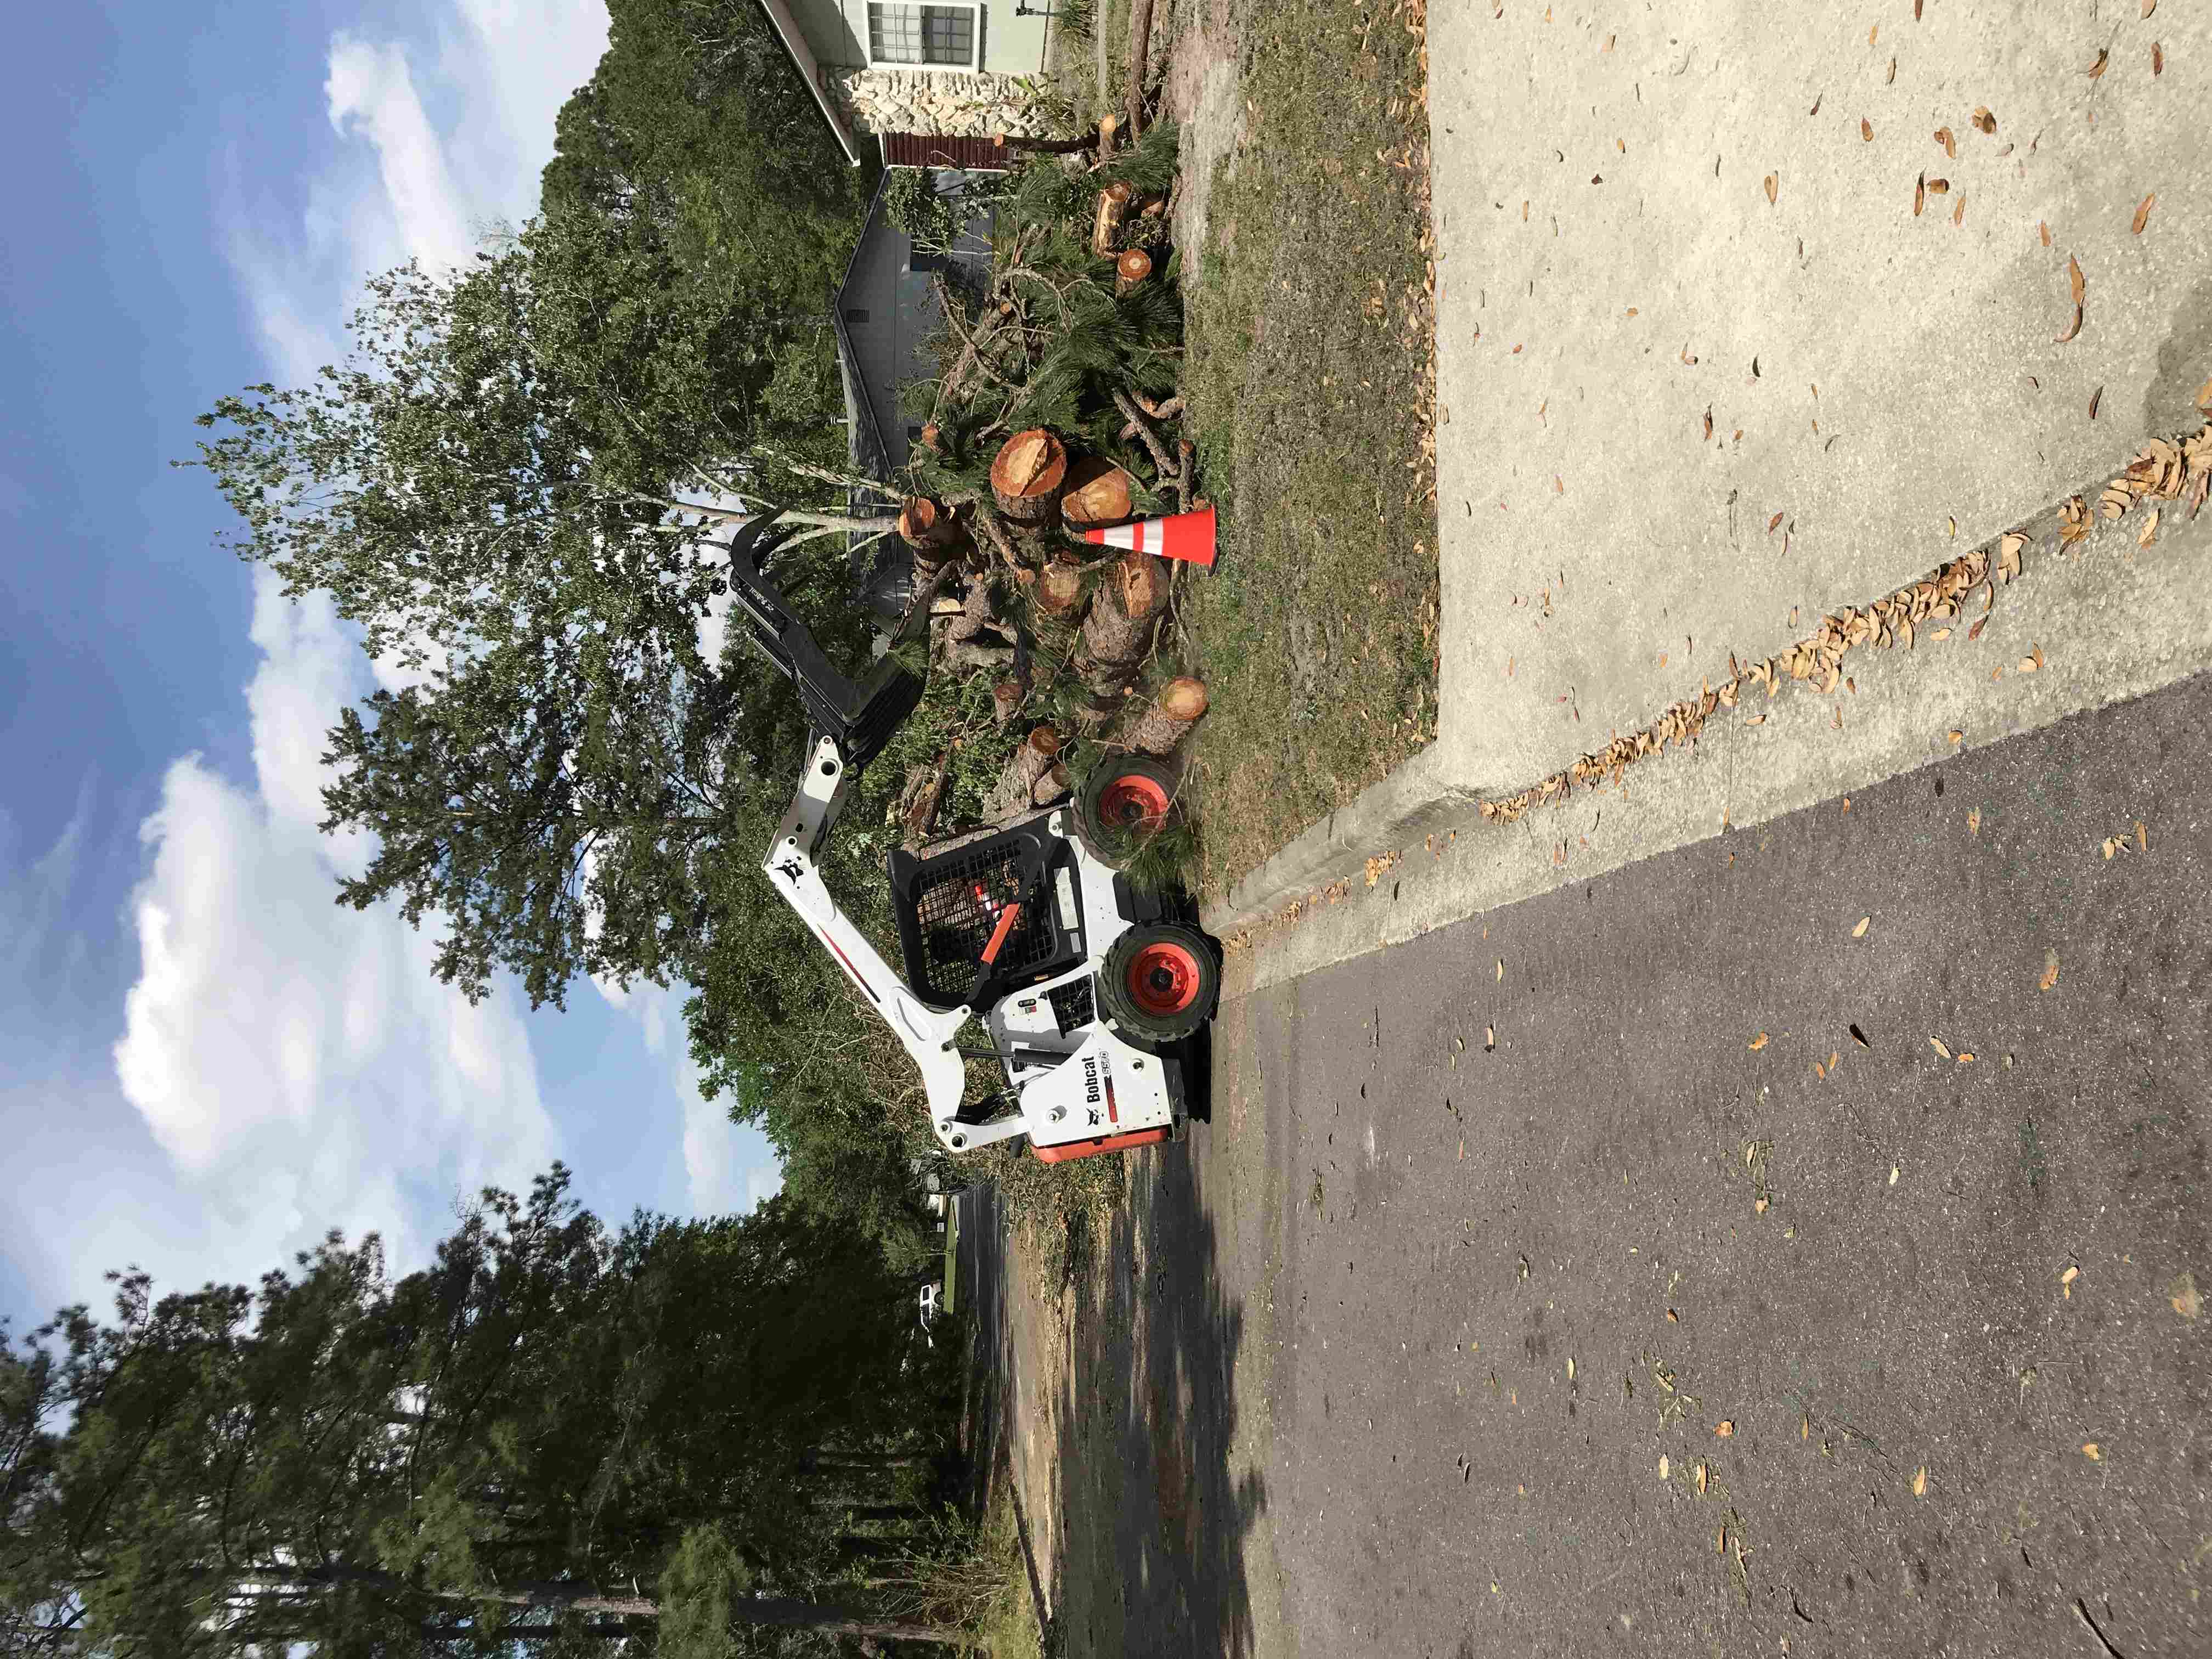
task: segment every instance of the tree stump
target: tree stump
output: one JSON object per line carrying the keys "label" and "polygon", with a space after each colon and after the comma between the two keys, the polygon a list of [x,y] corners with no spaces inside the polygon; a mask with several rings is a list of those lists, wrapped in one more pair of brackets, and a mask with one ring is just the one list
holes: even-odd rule
{"label": "tree stump", "polygon": [[1171,573],[1163,561],[1150,554],[1132,550],[1108,569],[1094,593],[1091,605],[1081,631],[1072,665],[1087,696],[1087,706],[1079,712],[1079,720],[1091,731],[1103,727],[1118,712],[1128,684],[1147,652],[1158,614],[1164,609],[1170,592]]}
{"label": "tree stump", "polygon": [[1037,785],[1054,771],[1062,740],[1049,724],[1035,727],[1017,750],[985,801],[983,810],[986,822],[997,823],[1034,805],[1032,795]]}
{"label": "tree stump", "polygon": [[1072,463],[1059,501],[1063,523],[1072,531],[1122,522],[1131,517],[1133,479],[1124,470],[1103,458],[1085,457]]}
{"label": "tree stump", "polygon": [[1048,523],[1055,508],[1058,493],[1066,474],[1068,456],[1060,439],[1045,428],[1031,428],[1010,438],[994,458],[989,472],[993,494],[1003,515],[1018,524],[1030,526]]}
{"label": "tree stump", "polygon": [[1170,756],[1206,711],[1209,696],[1204,683],[1194,678],[1182,676],[1167,684],[1152,706],[1135,720],[1123,740],[1131,751],[1158,757]]}

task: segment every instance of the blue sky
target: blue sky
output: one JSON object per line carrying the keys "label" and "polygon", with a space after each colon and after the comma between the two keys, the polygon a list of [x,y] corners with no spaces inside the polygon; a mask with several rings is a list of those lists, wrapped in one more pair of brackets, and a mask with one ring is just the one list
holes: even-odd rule
{"label": "blue sky", "polygon": [[294,605],[214,543],[226,512],[204,474],[169,465],[191,453],[194,415],[250,381],[300,382],[339,351],[352,290],[368,270],[464,259],[483,232],[532,213],[558,107],[605,48],[602,0],[356,0],[209,8],[117,3],[17,9],[0,69],[0,136],[10,157],[11,233],[0,247],[0,1309],[21,1331],[64,1300],[98,1297],[102,1270],[135,1262],[171,1286],[253,1277],[331,1228],[382,1231],[404,1267],[448,1228],[457,1199],[486,1181],[519,1186],[556,1156],[577,1170],[579,1194],[604,1215],[744,1208],[777,1180],[767,1144],[698,1096],[675,990],[571,988],[568,1012],[532,1012],[511,986],[473,1008],[429,976],[430,934],[332,903],[333,881],[366,855],[317,834],[322,732],[377,682],[325,605]]}

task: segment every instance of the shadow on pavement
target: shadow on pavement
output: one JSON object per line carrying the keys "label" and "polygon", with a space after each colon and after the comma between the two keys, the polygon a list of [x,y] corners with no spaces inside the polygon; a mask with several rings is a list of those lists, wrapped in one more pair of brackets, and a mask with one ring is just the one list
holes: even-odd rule
{"label": "shadow on pavement", "polygon": [[1193,1178],[1194,1142],[1188,1138],[1130,1167],[1132,1194],[1094,1248],[1079,1293],[1060,1413],[1059,1480],[1064,1517],[1057,1533],[1055,1632],[1066,1654],[1249,1654],[1252,1649],[1252,1606],[1243,1562],[1244,1542],[1267,1501],[1260,1468],[1237,1467],[1237,1424],[1231,1378],[1246,1330],[1242,1301],[1222,1291],[1214,1223],[1200,1206]]}

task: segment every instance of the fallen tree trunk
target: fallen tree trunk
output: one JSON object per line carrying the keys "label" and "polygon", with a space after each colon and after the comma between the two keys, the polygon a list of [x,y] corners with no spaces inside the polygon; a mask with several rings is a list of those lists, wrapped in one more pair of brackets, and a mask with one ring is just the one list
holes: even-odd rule
{"label": "fallen tree trunk", "polygon": [[1060,495],[1060,509],[1063,523],[1071,532],[1124,521],[1131,516],[1133,479],[1126,471],[1103,458],[1088,457],[1072,464]]}
{"label": "fallen tree trunk", "polygon": [[1194,678],[1180,677],[1169,682],[1152,705],[1131,726],[1123,741],[1129,750],[1163,758],[1171,754],[1208,709],[1208,694],[1204,683]]}
{"label": "fallen tree trunk", "polygon": [[985,800],[982,811],[987,822],[995,823],[1036,804],[1031,797],[1036,786],[1055,770],[1062,740],[1049,724],[1035,727],[1016,750]]}
{"label": "fallen tree trunk", "polygon": [[917,589],[930,584],[964,551],[964,538],[946,508],[924,496],[904,501],[897,520],[898,533],[911,552],[914,580]]}
{"label": "fallen tree trunk", "polygon": [[1086,596],[1081,574],[1074,566],[1056,562],[1047,565],[1038,576],[1034,591],[1036,605],[1042,613],[1056,620],[1071,623],[1081,613]]}
{"label": "fallen tree trunk", "polygon": [[1093,595],[1091,606],[1081,630],[1073,666],[1087,697],[1078,720],[1091,731],[1101,728],[1117,714],[1128,684],[1147,653],[1158,618],[1170,596],[1171,574],[1163,561],[1150,554],[1132,550],[1108,568]]}
{"label": "fallen tree trunk", "polygon": [[1067,458],[1064,445],[1052,432],[1040,428],[1017,434],[1000,448],[989,470],[993,494],[1003,515],[1019,526],[1048,524],[1056,507],[1058,492],[1066,475]]}

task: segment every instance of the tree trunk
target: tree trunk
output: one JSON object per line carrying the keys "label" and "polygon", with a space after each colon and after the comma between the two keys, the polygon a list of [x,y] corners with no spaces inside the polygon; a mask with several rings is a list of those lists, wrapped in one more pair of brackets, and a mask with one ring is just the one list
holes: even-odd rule
{"label": "tree trunk", "polygon": [[1048,564],[1039,575],[1034,591],[1036,606],[1045,616],[1073,624],[1081,615],[1086,596],[1082,577],[1073,566],[1056,562]]}
{"label": "tree trunk", "polygon": [[1033,793],[1038,783],[1049,776],[1055,768],[1062,741],[1050,725],[1039,725],[1018,748],[984,804],[983,812],[986,823],[998,823],[1034,805]]}
{"label": "tree trunk", "polygon": [[1133,143],[1141,132],[1153,0],[1134,0],[1132,9],[1126,87],[1126,124],[1129,140]]}
{"label": "tree trunk", "polygon": [[994,498],[1005,516],[1020,525],[1036,525],[1048,522],[1056,505],[1057,494],[1066,475],[1068,458],[1060,438],[1044,428],[1031,428],[1009,439],[994,459],[990,470],[990,480]]}
{"label": "tree trunk", "polygon": [[915,586],[919,589],[933,581],[964,550],[965,538],[950,513],[939,503],[924,497],[906,499],[896,520],[898,533],[911,552]]}
{"label": "tree trunk", "polygon": [[1124,521],[1131,516],[1133,481],[1128,472],[1103,458],[1089,457],[1073,463],[1060,498],[1062,520],[1070,531]]}
{"label": "tree trunk", "polygon": [[1053,139],[1023,137],[1000,132],[993,135],[994,147],[1010,150],[1036,154],[1069,154],[1090,150],[1095,140],[1091,135],[1068,139]]}
{"label": "tree trunk", "polygon": [[1170,682],[1152,704],[1131,726],[1123,742],[1130,750],[1159,758],[1171,754],[1208,708],[1208,693],[1201,680],[1182,676]]}
{"label": "tree trunk", "polygon": [[955,642],[975,639],[997,621],[987,582],[979,578],[970,580],[960,611],[950,626],[950,636]]}
{"label": "tree trunk", "polygon": [[[393,1573],[341,1565],[309,1568],[271,1566],[263,1571],[265,1577],[289,1577],[318,1584],[353,1583],[394,1595],[453,1602],[492,1602],[507,1606],[657,1620],[663,1612],[659,1601],[642,1596],[604,1595],[593,1586],[569,1582],[520,1582],[505,1585],[487,1585],[468,1592],[429,1589]],[[848,1610],[787,1597],[733,1597],[730,1616],[738,1624],[819,1630],[826,1632],[952,1645],[965,1645],[970,1638],[960,1631],[934,1626],[888,1622],[855,1616]]]}
{"label": "tree trunk", "polygon": [[1073,664],[1088,698],[1087,707],[1079,713],[1079,720],[1092,731],[1102,727],[1118,713],[1127,685],[1148,651],[1157,618],[1169,599],[1171,573],[1157,556],[1132,550],[1104,574],[1082,629]]}

